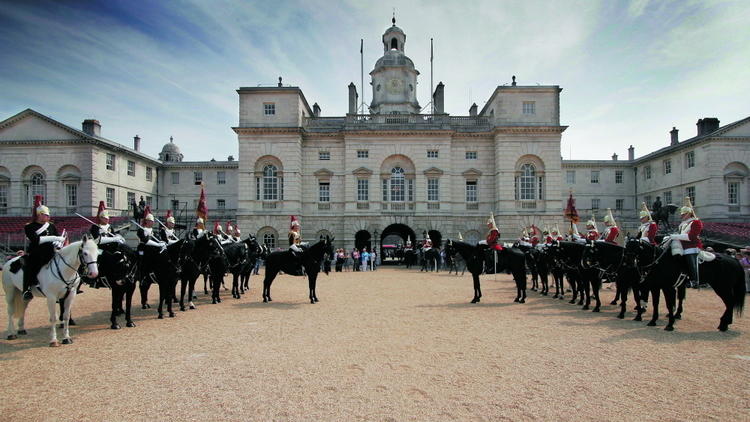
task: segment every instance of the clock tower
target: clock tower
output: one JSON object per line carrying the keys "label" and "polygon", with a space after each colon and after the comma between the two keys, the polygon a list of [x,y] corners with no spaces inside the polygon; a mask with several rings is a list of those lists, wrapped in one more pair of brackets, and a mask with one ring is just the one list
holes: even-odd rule
{"label": "clock tower", "polygon": [[405,33],[395,25],[395,16],[392,20],[392,26],[386,30],[382,37],[384,49],[384,54],[376,63],[374,68],[370,73],[373,92],[370,108],[371,114],[418,114],[421,108],[416,98],[417,80],[419,73],[415,68],[413,62],[404,53],[404,48],[406,37]]}

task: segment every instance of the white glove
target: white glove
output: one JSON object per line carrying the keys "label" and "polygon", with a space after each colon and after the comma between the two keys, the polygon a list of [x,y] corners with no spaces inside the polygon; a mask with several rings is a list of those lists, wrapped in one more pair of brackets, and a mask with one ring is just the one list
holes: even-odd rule
{"label": "white glove", "polygon": [[486,240],[482,240],[477,243],[480,245],[487,245],[487,241]]}
{"label": "white glove", "polygon": [[685,241],[689,241],[689,236],[686,232],[685,234],[676,234],[671,236],[672,239],[680,240]]}
{"label": "white glove", "polygon": [[662,242],[667,242],[671,240],[671,236],[669,235],[667,235],[663,237]]}
{"label": "white glove", "polygon": [[59,236],[40,236],[39,241],[40,244],[54,242],[58,242],[62,239],[64,239],[63,237]]}
{"label": "white glove", "polygon": [[150,240],[149,239],[146,243],[146,245],[150,246],[161,247],[165,247],[165,243],[160,241]]}

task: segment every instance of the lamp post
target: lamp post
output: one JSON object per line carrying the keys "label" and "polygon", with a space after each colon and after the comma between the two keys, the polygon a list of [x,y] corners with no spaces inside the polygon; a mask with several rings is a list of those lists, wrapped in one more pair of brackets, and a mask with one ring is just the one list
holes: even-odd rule
{"label": "lamp post", "polygon": [[[374,242],[374,247],[372,251],[376,253],[376,259],[379,259],[381,251],[379,250],[378,245],[379,234],[377,229],[376,228],[373,232]],[[373,265],[371,269],[374,270],[374,266],[377,265],[377,261],[373,259]]]}

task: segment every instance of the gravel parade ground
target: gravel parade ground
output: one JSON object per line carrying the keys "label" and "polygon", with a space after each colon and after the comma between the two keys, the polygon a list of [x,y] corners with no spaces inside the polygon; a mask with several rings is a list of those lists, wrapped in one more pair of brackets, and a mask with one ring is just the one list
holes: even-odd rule
{"label": "gravel parade ground", "polygon": [[[564,301],[530,291],[526,304],[512,303],[516,290],[509,275],[482,276],[482,303],[469,304],[473,291],[470,277],[384,267],[375,272],[321,274],[318,281],[319,304],[309,304],[306,278],[279,276],[272,286],[273,303],[261,302],[262,276],[252,276],[250,293],[237,300],[222,290],[222,304],[212,305],[199,280],[197,310],[178,312],[175,318],[156,319],[157,285],[149,290],[152,309],[140,310],[140,296],[136,290],[133,309],[136,328],[127,328],[120,316],[121,330],[109,330],[110,290],[85,288],[85,293],[77,298],[72,312],[78,325],[70,329],[75,344],[49,348],[46,302],[36,297],[29,306],[26,327],[30,334],[13,341],[0,340],[1,390],[5,396],[0,403],[0,421],[493,421],[508,420],[579,421],[583,420],[654,421],[750,420],[750,315],[737,317],[726,334],[716,330],[724,305],[710,289],[689,290],[684,313],[674,332],[665,332],[664,307],[658,327],[647,327],[651,304],[643,322],[633,322],[632,301],[625,320],[615,319],[614,290],[602,289],[602,313],[585,311]],[[0,322],[7,327],[6,304],[2,297]]]}

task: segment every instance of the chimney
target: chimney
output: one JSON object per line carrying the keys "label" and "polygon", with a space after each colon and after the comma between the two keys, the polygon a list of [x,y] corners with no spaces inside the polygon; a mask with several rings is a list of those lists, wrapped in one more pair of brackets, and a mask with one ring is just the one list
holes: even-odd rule
{"label": "chimney", "polygon": [[98,120],[90,119],[85,119],[82,124],[82,131],[87,134],[93,136],[100,136],[101,130],[101,126]]}
{"label": "chimney", "polygon": [[634,159],[634,147],[631,145],[628,149],[628,160],[633,161]]}
{"label": "chimney", "polygon": [[613,161],[618,161],[618,155],[615,153],[613,153],[612,158]]}
{"label": "chimney", "polygon": [[356,114],[358,106],[358,96],[356,87],[353,82],[348,85],[349,99],[349,114]]}
{"label": "chimney", "polygon": [[232,162],[233,160],[234,162],[234,158],[233,155],[229,155],[228,157],[228,161]]}
{"label": "chimney", "polygon": [[478,107],[476,103],[473,103],[469,110],[469,112],[470,116],[475,117],[477,116],[477,111]]}
{"label": "chimney", "polygon": [[278,87],[283,87],[282,81],[282,77],[280,76],[279,75],[278,82],[279,80],[278,84]]}
{"label": "chimney", "polygon": [[314,103],[313,107],[313,111],[314,117],[320,117],[321,111],[321,110],[320,106],[316,103]]}
{"label": "chimney", "polygon": [[671,137],[671,141],[670,145],[677,145],[679,141],[678,138],[678,131],[675,126],[673,128],[670,132]]}
{"label": "chimney", "polygon": [[140,144],[141,138],[137,135],[136,134],[134,138],[133,149],[136,151],[140,151]]}
{"label": "chimney", "polygon": [[444,85],[441,80],[437,86],[433,95],[434,114],[444,114]]}
{"label": "chimney", "polygon": [[719,128],[719,119],[715,118],[716,117],[707,118],[699,119],[697,123],[697,136],[707,135],[715,131]]}

